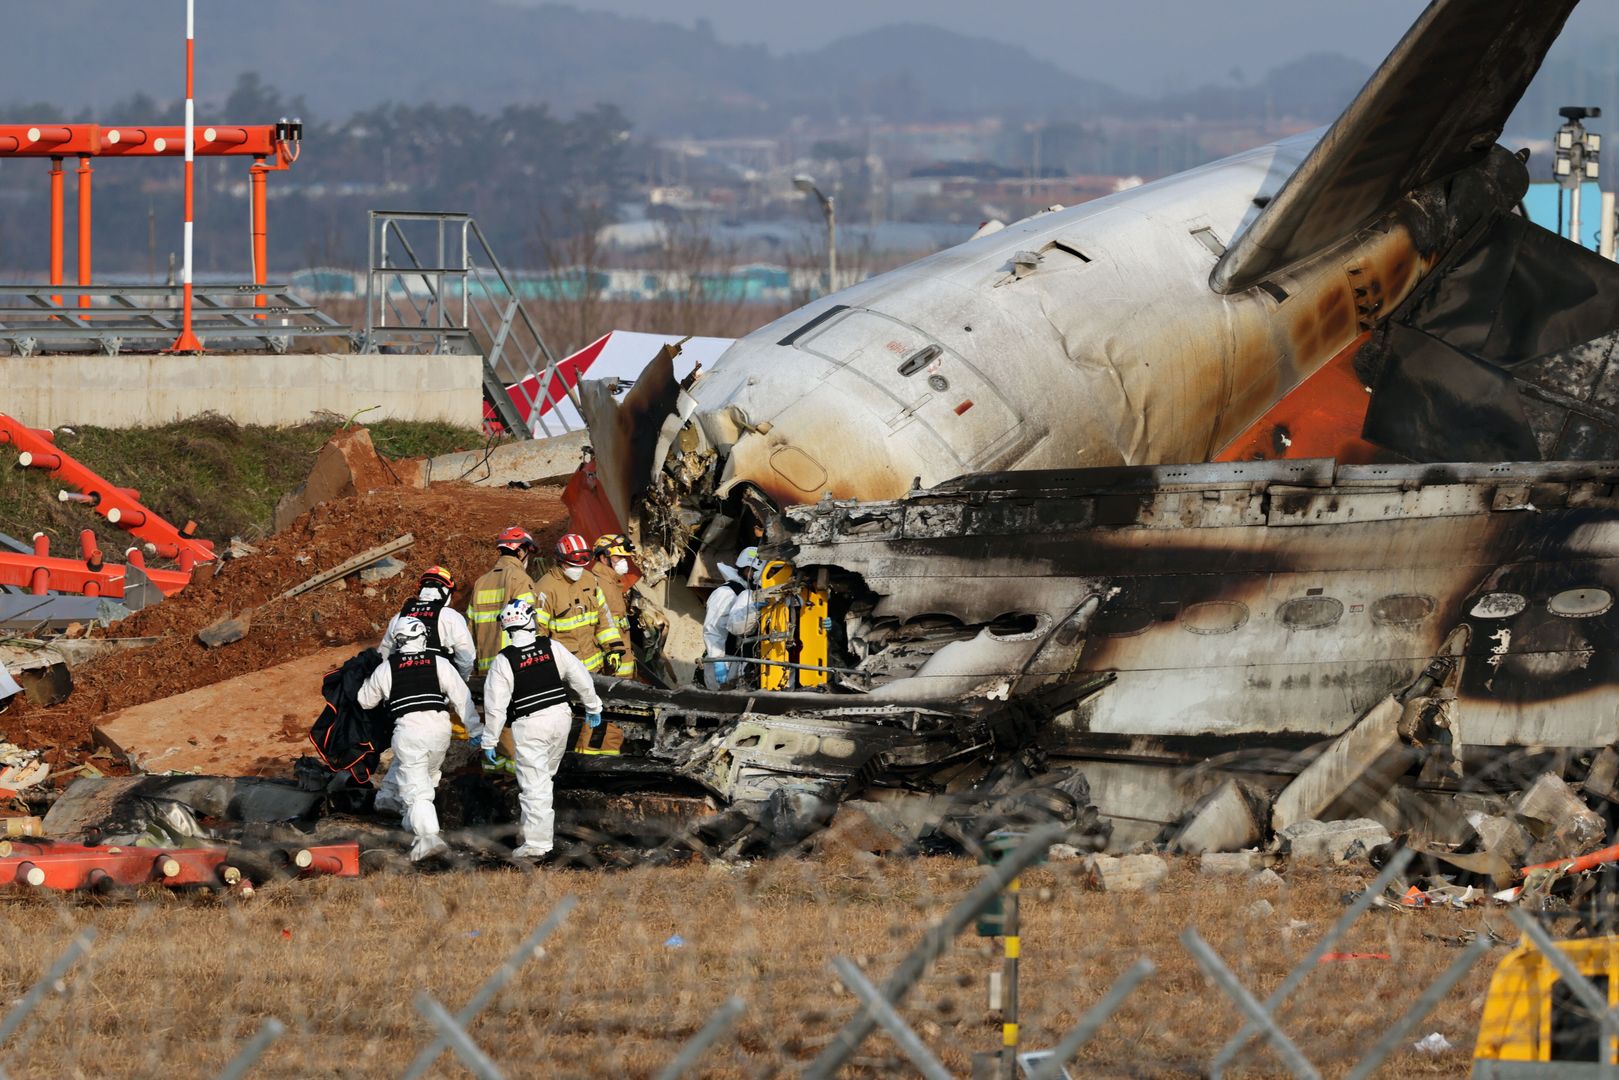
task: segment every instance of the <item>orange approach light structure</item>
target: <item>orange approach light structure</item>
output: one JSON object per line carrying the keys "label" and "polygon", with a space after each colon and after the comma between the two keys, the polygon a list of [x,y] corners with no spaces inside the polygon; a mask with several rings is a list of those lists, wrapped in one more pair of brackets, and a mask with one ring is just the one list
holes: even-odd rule
{"label": "orange approach light structure", "polygon": [[[78,157],[76,174],[78,203],[77,284],[90,285],[92,280],[92,158],[121,157],[184,157],[187,133],[184,125],[0,124],[0,158],[41,158],[50,159],[50,285],[61,285],[64,277],[64,161],[69,157]],[[283,119],[276,124],[207,126],[196,131],[195,155],[204,157],[227,156],[250,157],[253,279],[257,285],[267,284],[267,174],[288,169],[300,157],[302,122]],[[90,297],[80,295],[79,308],[90,308]],[[262,307],[268,302],[261,293],[255,302]]]}
{"label": "orange approach light structure", "polygon": [[[36,596],[54,590],[117,599],[124,597],[129,566],[138,570],[167,597],[187,585],[196,566],[217,559],[211,543],[197,537],[194,522],[178,528],[140,503],[139,492],[110,483],[57,446],[52,432],[30,428],[12,417],[0,413],[0,443],[17,451],[19,467],[41,469],[68,486],[58,494],[62,501],[84,503],[108,521],[144,543],[125,552],[127,566],[107,563],[97,546],[93,532],[80,532],[80,560],[51,557],[48,537],[36,535],[32,554],[0,553],[0,585],[28,588]],[[146,555],[176,562],[179,570],[162,570],[145,566]]]}

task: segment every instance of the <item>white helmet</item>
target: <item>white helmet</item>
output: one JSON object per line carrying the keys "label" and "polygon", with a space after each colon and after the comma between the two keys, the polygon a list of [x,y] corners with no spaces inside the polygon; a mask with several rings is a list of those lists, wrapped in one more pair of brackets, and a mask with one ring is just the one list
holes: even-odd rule
{"label": "white helmet", "polygon": [[532,604],[521,598],[510,600],[503,608],[499,617],[499,622],[502,629],[509,632],[519,630],[533,630],[536,626],[536,611]]}
{"label": "white helmet", "polygon": [[735,561],[736,568],[740,570],[762,570],[764,565],[756,546],[750,546],[740,551]]}
{"label": "white helmet", "polygon": [[414,617],[406,617],[399,620],[394,630],[394,640],[399,651],[406,653],[418,652],[425,649],[428,632],[424,622]]}

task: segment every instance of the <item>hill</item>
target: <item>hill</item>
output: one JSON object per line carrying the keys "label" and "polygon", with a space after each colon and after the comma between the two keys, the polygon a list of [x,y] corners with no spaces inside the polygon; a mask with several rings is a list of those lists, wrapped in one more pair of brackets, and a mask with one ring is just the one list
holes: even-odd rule
{"label": "hill", "polygon": [[[777,55],[760,46],[721,42],[707,23],[690,25],[586,11],[558,4],[522,8],[488,0],[461,0],[449,20],[441,0],[280,0],[273,4],[207,5],[198,13],[199,95],[220,101],[243,72],[258,71],[290,97],[302,97],[315,116],[332,120],[385,101],[466,105],[488,112],[513,103],[543,102],[565,114],[606,100],[621,105],[643,132],[702,134],[779,129],[794,116],[882,114],[905,120],[994,111],[1093,109],[1122,99],[1120,92],[1037,59],[1021,47],[916,24],[895,25],[844,38],[811,52]],[[182,84],[182,21],[154,19],[145,5],[107,5],[101,0],[62,0],[11,14],[12,32],[35,42],[75,42],[75,49],[18,49],[7,68],[13,98],[44,98],[71,112],[87,107],[101,111],[141,91],[162,101],[177,96]]]}

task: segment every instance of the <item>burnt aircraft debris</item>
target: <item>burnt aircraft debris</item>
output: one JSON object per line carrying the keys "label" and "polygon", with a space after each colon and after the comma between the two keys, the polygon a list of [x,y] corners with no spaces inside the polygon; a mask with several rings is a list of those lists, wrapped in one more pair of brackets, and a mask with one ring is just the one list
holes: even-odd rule
{"label": "burnt aircraft debris", "polygon": [[[1470,797],[1515,797],[1545,771],[1612,790],[1619,664],[1610,630],[1615,571],[1619,417],[1610,407],[1619,268],[1514,215],[1528,180],[1527,155],[1495,143],[1576,0],[1435,0],[1334,126],[1080,206],[1050,210],[819,300],[738,341],[712,368],[677,383],[667,347],[619,404],[605,386],[580,388],[594,450],[586,485],[637,541],[638,594],[669,688],[604,680],[608,709],[640,763],[698,783],[717,799],[763,816],[773,800],[962,791],[1015,755],[1037,753],[1049,770],[1080,769],[1118,848],[1189,834],[1193,850],[1248,843],[1320,817],[1372,818],[1398,832],[1462,832]],[[694,688],[703,595],[723,581],[719,565],[753,544],[766,560],[759,625],[736,641],[745,678],[735,690]],[[1328,404],[1354,420],[1357,465],[1322,459],[1341,448],[1246,438],[1286,396],[1328,369],[1344,373]],[[1238,445],[1298,460],[1222,461]]]}

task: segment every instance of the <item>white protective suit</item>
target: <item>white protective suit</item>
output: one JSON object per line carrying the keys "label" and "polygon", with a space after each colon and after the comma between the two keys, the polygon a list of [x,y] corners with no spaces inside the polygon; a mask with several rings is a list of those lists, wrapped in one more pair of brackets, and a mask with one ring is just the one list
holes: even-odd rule
{"label": "white protective suit", "polygon": [[[512,666],[503,651],[491,664],[484,687],[485,724],[480,742],[484,751],[495,749],[502,729],[510,720],[514,745],[523,843],[515,853],[524,857],[538,857],[551,851],[554,844],[553,780],[567,749],[573,711],[567,703],[552,705],[520,717],[507,717],[514,686]],[[551,651],[563,683],[588,713],[599,714],[603,708],[591,677],[581,661],[552,638]],[[537,640],[533,630],[516,630],[510,633],[510,645],[525,649]]]}
{"label": "white protective suit", "polygon": [[[755,605],[755,591],[735,568],[721,563],[718,569],[727,580],[741,589],[723,585],[714,589],[707,599],[703,629],[705,652],[708,657],[726,656],[730,637],[750,634],[757,628],[759,615]],[[710,689],[719,689],[734,683],[741,674],[739,663],[703,664],[703,683]]]}
{"label": "white protective suit", "polygon": [[[451,713],[444,711],[412,711],[396,721],[392,742],[393,762],[387,779],[393,783],[404,826],[416,836],[410,854],[413,862],[441,852],[447,847],[439,836],[439,826],[434,800],[451,734]],[[480,727],[479,713],[464,680],[449,661],[440,656],[434,658],[439,687],[473,738],[477,738]],[[358,702],[362,708],[374,708],[389,700],[393,686],[392,665],[386,661],[374,670],[359,692]]]}
{"label": "white protective suit", "polygon": [[[446,602],[437,619],[440,645],[452,653],[451,660],[462,680],[469,680],[476,662],[476,647],[466,617],[448,604],[449,592],[436,585],[423,585],[417,597],[424,602],[432,602],[443,596]],[[378,810],[402,814],[404,807],[400,795],[397,769],[390,765],[379,781],[375,805]],[[394,651],[395,633],[402,615],[396,614],[386,628],[377,649],[385,662]]]}
{"label": "white protective suit", "polygon": [[[465,616],[448,603],[448,592],[439,587],[428,585],[421,588],[417,598],[425,602],[433,602],[442,597],[447,601],[439,614],[437,624],[440,646],[451,653],[451,660],[463,680],[470,678],[477,657],[476,646]],[[396,614],[386,628],[377,649],[384,660],[388,659],[394,649],[394,635],[401,616]]]}

